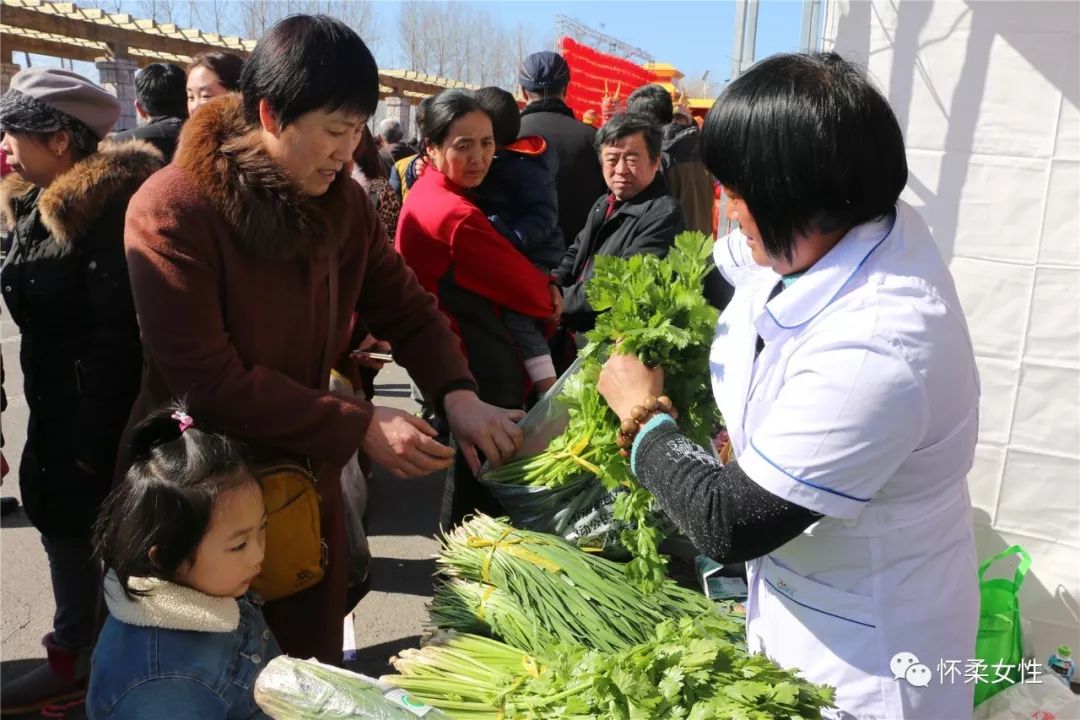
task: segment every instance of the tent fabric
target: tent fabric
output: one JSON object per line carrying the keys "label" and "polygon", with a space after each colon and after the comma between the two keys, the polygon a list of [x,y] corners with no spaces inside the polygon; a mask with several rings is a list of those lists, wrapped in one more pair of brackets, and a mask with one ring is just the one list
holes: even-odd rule
{"label": "tent fabric", "polygon": [[1042,662],[1059,643],[1080,647],[1080,211],[1080,4],[1072,2],[939,2],[897,3],[886,0],[829,0],[826,5],[825,46],[866,67],[893,105],[907,140],[910,176],[903,198],[920,210],[928,222],[954,276],[968,320],[982,382],[980,441],[970,479],[980,557],[984,559],[1013,544],[1022,545],[1033,557],[1032,571],[1021,593],[1021,613],[1032,622],[1034,647]]}

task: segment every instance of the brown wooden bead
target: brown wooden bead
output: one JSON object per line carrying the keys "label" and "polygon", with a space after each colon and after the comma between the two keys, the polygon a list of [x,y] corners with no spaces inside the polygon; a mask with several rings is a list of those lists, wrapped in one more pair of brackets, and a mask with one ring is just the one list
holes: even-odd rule
{"label": "brown wooden bead", "polygon": [[625,458],[629,458],[630,454],[630,452],[626,449],[620,449],[619,452],[620,456],[625,459]]}
{"label": "brown wooden bead", "polygon": [[666,413],[670,413],[673,408],[673,404],[670,398],[666,396],[661,396],[658,400],[658,408],[661,412]]}
{"label": "brown wooden bead", "polygon": [[648,416],[648,411],[640,405],[636,405],[631,410],[631,417],[639,423],[644,422]]}
{"label": "brown wooden bead", "polygon": [[620,429],[623,434],[630,435],[637,432],[639,426],[637,421],[631,418],[627,418],[622,421]]}
{"label": "brown wooden bead", "polygon": [[628,448],[632,446],[633,442],[633,437],[622,434],[619,434],[617,438],[617,443],[618,447],[623,448]]}
{"label": "brown wooden bead", "polygon": [[656,410],[658,406],[658,400],[655,396],[649,395],[651,396],[647,396],[644,402],[644,406],[647,411],[652,412]]}

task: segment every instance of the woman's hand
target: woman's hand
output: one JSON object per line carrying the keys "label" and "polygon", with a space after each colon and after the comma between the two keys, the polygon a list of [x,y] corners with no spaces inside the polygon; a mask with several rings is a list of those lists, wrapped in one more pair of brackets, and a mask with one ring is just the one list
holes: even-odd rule
{"label": "woman's hand", "polygon": [[364,338],[359,344],[357,348],[350,353],[350,357],[355,360],[358,364],[369,369],[380,370],[385,366],[386,361],[370,357],[369,353],[381,353],[388,354],[392,351],[389,343],[385,341],[375,339],[372,335],[368,334]]}
{"label": "woman's hand", "polygon": [[563,302],[562,291],[560,287],[553,283],[550,283],[549,288],[553,305],[555,309],[552,317],[550,322],[557,323],[561,316],[563,308]]}
{"label": "woman's hand", "polygon": [[454,450],[434,440],[437,433],[427,422],[402,410],[376,406],[370,424],[361,444],[361,449],[371,461],[383,467],[399,478],[424,476],[449,467],[453,460]]}
{"label": "woman's hand", "polygon": [[659,397],[662,393],[664,382],[664,372],[662,367],[649,368],[634,355],[612,354],[603,367],[599,376],[597,387],[598,391],[618,418],[624,419],[630,416],[631,409],[637,405],[641,405],[649,395]]}
{"label": "woman's hand", "polygon": [[446,394],[443,403],[451,429],[474,475],[479,472],[481,464],[478,451],[496,468],[514,456],[523,439],[523,432],[515,423],[525,415],[522,410],[508,410],[484,403],[473,391],[460,390]]}

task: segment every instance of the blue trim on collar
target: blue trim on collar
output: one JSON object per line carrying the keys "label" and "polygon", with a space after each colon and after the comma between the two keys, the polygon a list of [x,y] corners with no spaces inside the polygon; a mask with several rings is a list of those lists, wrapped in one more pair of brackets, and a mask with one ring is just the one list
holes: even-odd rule
{"label": "blue trim on collar", "polygon": [[778,589],[771,581],[763,577],[762,580],[780,596],[800,606],[825,615],[869,628],[876,628],[875,625],[856,620],[820,609],[794,599],[794,598]]}
{"label": "blue trim on collar", "polygon": [[770,465],[782,473],[789,478],[801,484],[841,497],[851,500],[863,503],[868,503],[871,498],[863,498],[847,494],[843,492],[799,478],[795,476],[776,463],[761,451],[754,442],[753,437],[750,437],[748,441],[750,445],[758,454],[763,459]]}
{"label": "blue trim on collar", "polygon": [[[854,243],[865,242],[881,232],[881,237],[867,250],[843,280],[832,288],[825,282],[818,281],[817,285],[826,285],[819,290],[826,291],[833,289],[826,302],[820,304],[808,302],[793,304],[792,292],[809,297],[808,293],[813,293],[816,289],[798,291],[794,290],[780,295],[765,305],[764,312],[779,329],[791,330],[802,326],[812,321],[834,302],[851,280],[861,269],[878,248],[892,235],[900,218],[903,206],[899,204],[890,215],[855,227],[824,257],[801,275],[802,282],[792,287],[813,288],[816,272],[842,272],[844,255],[853,253],[848,248]],[[795,309],[814,309],[811,315],[790,324],[784,324],[769,306],[775,302],[792,315]],[[829,262],[831,256],[833,264],[823,270],[819,265]]]}

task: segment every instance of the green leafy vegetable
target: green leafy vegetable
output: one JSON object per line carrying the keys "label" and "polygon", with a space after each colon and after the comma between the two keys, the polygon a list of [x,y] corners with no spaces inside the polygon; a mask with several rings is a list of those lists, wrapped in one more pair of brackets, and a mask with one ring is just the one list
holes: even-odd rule
{"label": "green leafy vegetable", "polygon": [[595,388],[602,364],[611,352],[634,354],[651,366],[662,366],[665,371],[665,391],[679,412],[679,426],[693,441],[708,447],[721,421],[708,381],[710,348],[718,313],[703,297],[704,278],[711,268],[712,239],[701,233],[680,233],[666,259],[644,254],[625,259],[605,256],[596,257],[594,275],[587,285],[588,300],[599,313],[595,328],[587,334],[591,344],[582,352],[587,358],[577,374],[567,380],[557,401],[567,406],[569,426],[539,454],[519,459],[483,476],[489,481],[548,487],[557,487],[590,473],[611,490],[620,490],[614,508],[615,518],[626,523],[619,540],[633,557],[626,567],[629,577],[644,590],[657,589],[665,577],[666,561],[658,551],[664,533],[656,526],[652,495],[637,483],[616,444],[620,419],[613,414]]}

